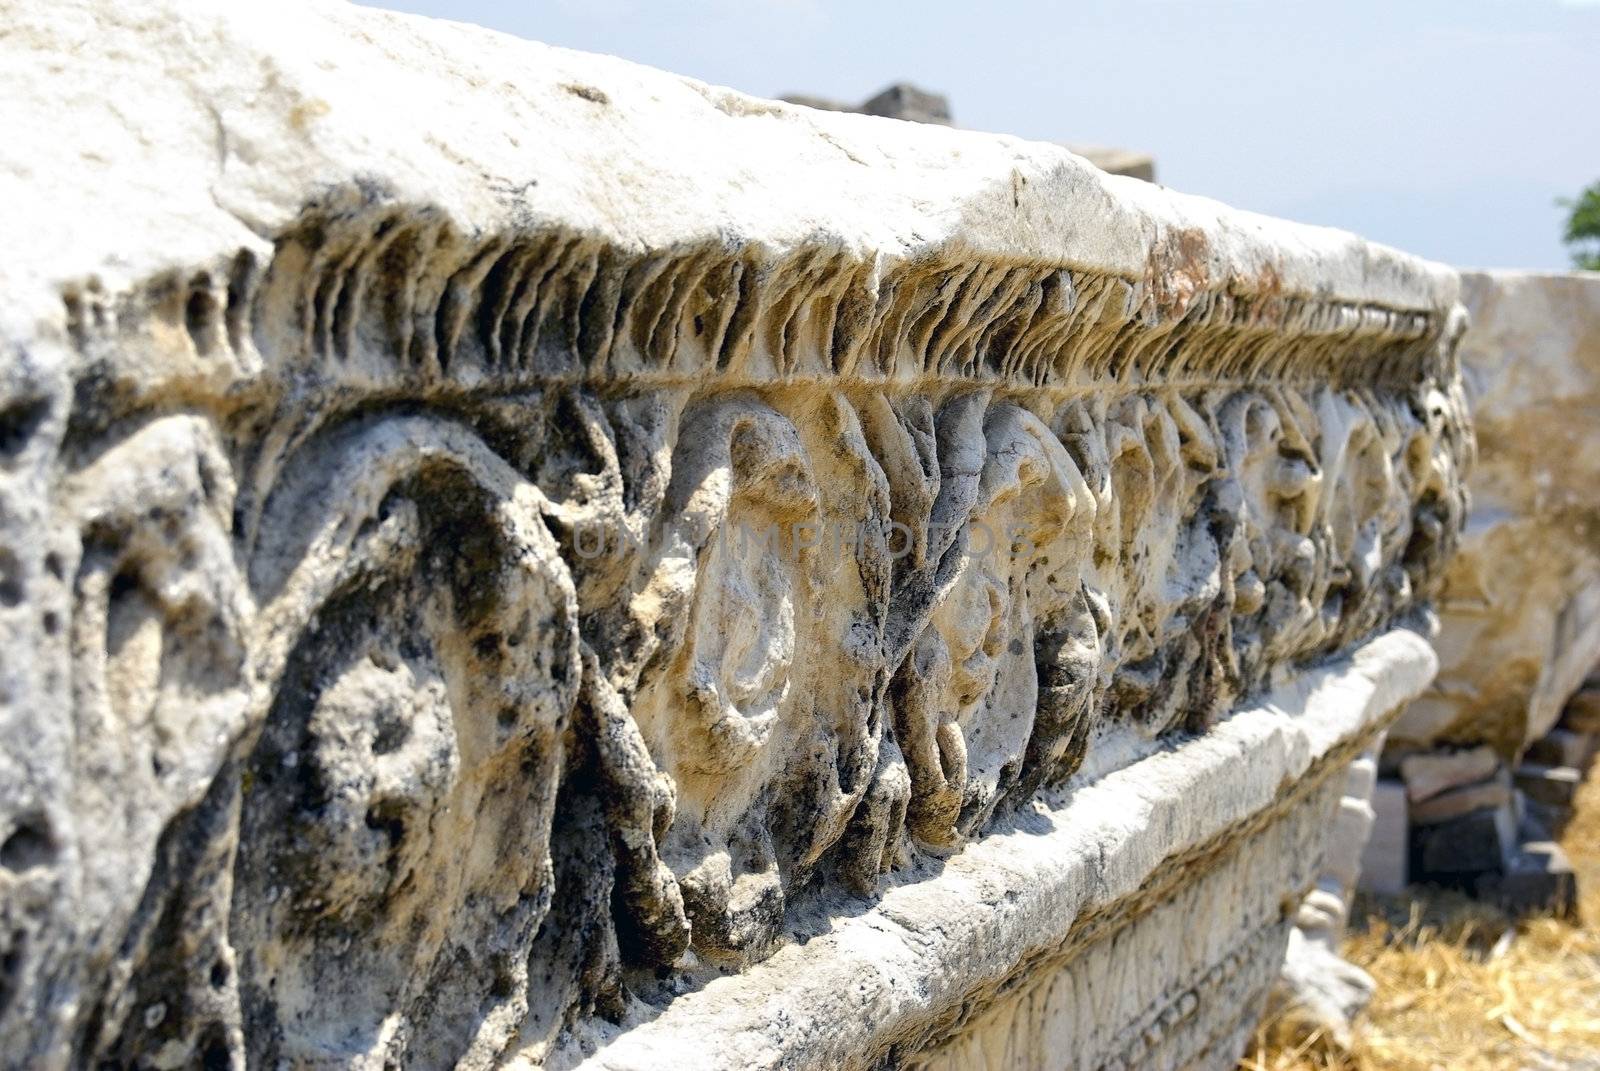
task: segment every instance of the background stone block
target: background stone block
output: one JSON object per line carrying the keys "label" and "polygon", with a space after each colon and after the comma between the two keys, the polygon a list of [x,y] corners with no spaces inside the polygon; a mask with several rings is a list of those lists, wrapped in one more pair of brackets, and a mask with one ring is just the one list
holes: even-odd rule
{"label": "background stone block", "polygon": [[1487,875],[1479,879],[1476,887],[1479,897],[1493,902],[1514,915],[1551,914],[1574,921],[1578,921],[1578,905],[1576,875],[1563,849],[1555,842],[1524,842],[1508,859],[1503,872]]}
{"label": "background stone block", "polygon": [[1444,750],[1407,755],[1400,759],[1399,767],[1410,799],[1414,803],[1430,798],[1448,790],[1490,780],[1501,765],[1501,760],[1492,749],[1482,746],[1458,751]]}
{"label": "background stone block", "polygon": [[1431,825],[1457,818],[1479,809],[1509,806],[1512,802],[1512,779],[1509,771],[1502,768],[1487,780],[1451,789],[1419,802],[1412,802],[1410,810],[1411,821],[1414,826]]}
{"label": "background stone block", "polygon": [[1499,805],[1478,810],[1431,825],[1414,826],[1412,832],[1412,877],[1414,881],[1443,880],[1454,881],[1462,877],[1503,870],[1517,845],[1517,821],[1511,805],[1509,801]]}
{"label": "background stone block", "polygon": [[1396,895],[1404,891],[1409,882],[1410,826],[1406,785],[1398,780],[1380,779],[1374,786],[1371,805],[1374,813],[1374,823],[1362,857],[1358,887],[1362,890],[1384,895]]}
{"label": "background stone block", "polygon": [[[1473,322],[1460,347],[1464,383],[1474,414],[1479,453],[1470,481],[1474,516],[1448,574],[1439,605],[1441,674],[1430,694],[1411,706],[1389,735],[1396,751],[1430,748],[1434,743],[1488,744],[1508,761],[1554,726],[1600,657],[1600,526],[1595,488],[1600,486],[1600,452],[1593,448],[1594,416],[1600,396],[1600,273],[1546,274],[1508,271],[1464,274],[1462,295]],[[1568,728],[1600,732],[1600,706],[1582,697],[1569,705]]]}

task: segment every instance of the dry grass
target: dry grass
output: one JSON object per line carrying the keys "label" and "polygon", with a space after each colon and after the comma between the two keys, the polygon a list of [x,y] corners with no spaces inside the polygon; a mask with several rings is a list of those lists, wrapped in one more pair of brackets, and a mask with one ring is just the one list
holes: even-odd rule
{"label": "dry grass", "polygon": [[1597,762],[1580,794],[1576,814],[1562,841],[1578,873],[1582,926],[1544,917],[1515,923],[1499,912],[1455,894],[1419,888],[1416,899],[1358,900],[1354,916],[1367,922],[1346,941],[1344,956],[1374,975],[1379,988],[1353,1053],[1328,1052],[1316,1038],[1294,1050],[1273,1049],[1263,1029],[1240,1071],[1506,1071],[1510,1069],[1555,1069],[1600,1071],[1600,766]]}

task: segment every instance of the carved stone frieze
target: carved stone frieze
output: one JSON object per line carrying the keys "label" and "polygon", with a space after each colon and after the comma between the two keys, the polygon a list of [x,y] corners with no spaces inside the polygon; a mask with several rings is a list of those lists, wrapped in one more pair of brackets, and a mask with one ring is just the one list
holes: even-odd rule
{"label": "carved stone frieze", "polygon": [[[77,172],[6,198],[6,316],[0,323],[0,623],[7,655],[0,717],[0,1049],[48,1064],[479,1066],[538,1056],[598,1023],[627,1023],[695,981],[750,968],[792,944],[806,919],[917,879],[1032,805],[1155,747],[1206,735],[1244,701],[1421,614],[1458,539],[1471,440],[1454,365],[1454,276],[1341,234],[1277,224],[1099,173],[1054,147],[787,108],[622,64],[375,12],[329,7],[288,17],[308,52],[280,71],[284,31],[243,12],[187,8],[156,26],[107,4],[21,5],[7,82],[29,121],[1,154],[46,168],[63,151],[45,135],[51,57],[73,54],[135,117],[83,125],[120,180],[91,198]],[[339,63],[416,109],[403,128],[358,109]],[[149,53],[199,60],[161,82],[105,41],[133,36]],[[74,17],[102,31],[83,46]]]}

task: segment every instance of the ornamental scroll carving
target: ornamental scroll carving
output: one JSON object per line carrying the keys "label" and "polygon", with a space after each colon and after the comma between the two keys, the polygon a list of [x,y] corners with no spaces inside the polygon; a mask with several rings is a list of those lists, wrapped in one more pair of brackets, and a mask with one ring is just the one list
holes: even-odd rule
{"label": "ornamental scroll carving", "polygon": [[[1203,732],[1242,697],[1419,609],[1462,525],[1461,469],[1473,450],[1451,361],[1456,325],[1445,312],[1356,306],[1227,281],[1191,285],[981,259],[872,266],[820,243],[778,256],[754,248],[629,251],[556,230],[465,236],[434,211],[370,198],[309,207],[264,264],[247,254],[112,295],[83,284],[64,295],[68,373],[39,385],[15,455],[40,474],[44,550],[7,566],[46,611],[31,642],[73,697],[67,778],[32,810],[41,860],[7,920],[7,1016],[37,1016],[86,1063],[161,1051],[177,1062],[485,1066],[586,1016],[622,1017],[635,998],[667,999],[675,976],[753,964],[784,942],[790,916],[821,897],[869,897],[890,874],[948,854],[1079,769],[1109,725],[1149,736]],[[48,901],[71,862],[98,921],[81,964],[46,963],[33,952],[64,922]],[[70,844],[50,831],[48,815],[130,791],[156,803]],[[95,837],[134,843],[152,861],[148,874],[95,874]]]}

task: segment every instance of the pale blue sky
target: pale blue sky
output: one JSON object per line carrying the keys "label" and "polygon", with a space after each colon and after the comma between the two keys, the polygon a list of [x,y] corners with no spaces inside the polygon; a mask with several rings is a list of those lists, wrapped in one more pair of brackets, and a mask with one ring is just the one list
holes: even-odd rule
{"label": "pale blue sky", "polygon": [[553,44],[613,54],[766,97],[796,91],[859,101],[893,80],[909,80],[950,95],[958,125],[1044,139],[1128,146],[1154,152],[1162,183],[1264,212],[1347,228],[1418,253],[1465,266],[1566,267],[1555,200],[1600,177],[1600,0],[1116,0],[877,3],[829,0],[382,0],[380,6],[470,22]]}

